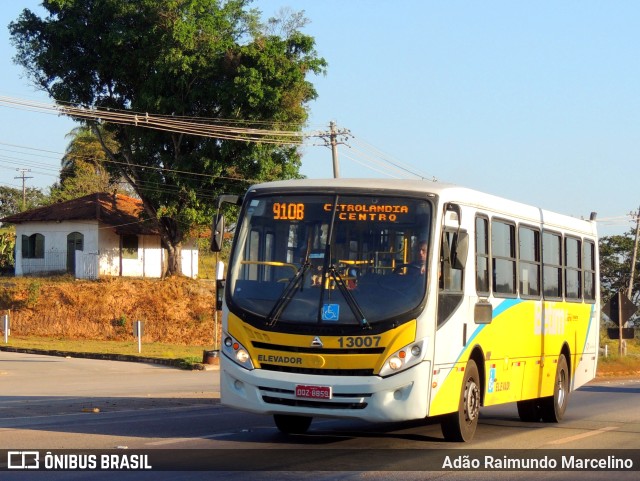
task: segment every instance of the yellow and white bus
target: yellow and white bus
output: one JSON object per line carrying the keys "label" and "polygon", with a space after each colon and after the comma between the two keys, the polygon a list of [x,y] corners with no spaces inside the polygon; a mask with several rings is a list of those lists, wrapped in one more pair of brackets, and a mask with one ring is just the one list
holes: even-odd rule
{"label": "yellow and white bus", "polygon": [[[595,213],[586,221],[457,186],[427,181],[334,179],[304,180],[270,182],[251,187],[243,197],[223,196],[220,200],[241,205],[226,281],[223,309],[220,381],[222,404],[247,411],[273,415],[277,427],[284,433],[305,433],[315,417],[355,418],[375,422],[400,421],[439,416],[445,439],[467,441],[475,434],[480,407],[516,401],[521,420],[557,422],[563,417],[570,392],[595,377],[598,348],[599,290],[598,255]],[[212,249],[218,248],[224,218],[217,217]]]}

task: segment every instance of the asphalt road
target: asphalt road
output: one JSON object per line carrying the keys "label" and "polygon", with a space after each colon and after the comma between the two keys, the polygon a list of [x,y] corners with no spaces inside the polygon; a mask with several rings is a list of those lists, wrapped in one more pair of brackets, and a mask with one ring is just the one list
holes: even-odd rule
{"label": "asphalt road", "polygon": [[[146,364],[33,355],[0,351],[0,450],[66,450],[71,453],[86,449],[112,453],[152,453],[156,467],[174,459],[179,467],[182,456],[191,455],[196,466],[217,470],[216,479],[514,479],[577,479],[602,479],[606,473],[588,469],[580,472],[545,471],[533,473],[494,471],[429,471],[430,456],[436,456],[440,464],[444,455],[467,460],[486,455],[536,453],[597,455],[622,448],[640,457],[640,380],[628,379],[593,382],[572,394],[564,422],[557,424],[523,423],[518,420],[515,404],[483,408],[476,437],[471,444],[444,443],[437,421],[425,421],[376,425],[350,420],[316,419],[307,435],[287,437],[276,430],[269,416],[245,414],[219,405],[219,371],[188,371]],[[160,472],[115,473],[120,479],[206,479],[208,473],[198,471]],[[39,479],[87,479],[87,472],[60,471],[29,473]],[[615,471],[617,479],[637,479],[638,471]],[[91,472],[91,479],[113,479],[114,471]],[[14,479],[21,472],[0,472],[1,479]],[[254,469],[267,470],[258,474]]]}

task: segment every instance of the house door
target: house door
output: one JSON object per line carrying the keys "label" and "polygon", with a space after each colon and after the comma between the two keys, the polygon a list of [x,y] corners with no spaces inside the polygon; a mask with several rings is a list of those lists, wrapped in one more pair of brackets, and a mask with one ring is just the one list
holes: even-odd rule
{"label": "house door", "polygon": [[79,250],[82,251],[83,249],[83,241],[84,237],[82,233],[76,232],[72,232],[67,237],[67,272],[75,274],[75,251]]}

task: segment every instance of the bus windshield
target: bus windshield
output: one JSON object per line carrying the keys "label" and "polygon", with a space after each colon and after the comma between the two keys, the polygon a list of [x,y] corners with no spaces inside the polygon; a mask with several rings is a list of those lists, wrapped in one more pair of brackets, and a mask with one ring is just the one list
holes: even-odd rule
{"label": "bus windshield", "polygon": [[238,311],[246,318],[252,318],[267,325],[283,324],[359,325],[367,328],[376,323],[393,320],[401,322],[423,302],[426,290],[427,261],[430,250],[427,243],[431,229],[432,207],[429,201],[402,197],[363,195],[258,195],[246,199],[244,214],[238,228],[227,286],[230,309]]}

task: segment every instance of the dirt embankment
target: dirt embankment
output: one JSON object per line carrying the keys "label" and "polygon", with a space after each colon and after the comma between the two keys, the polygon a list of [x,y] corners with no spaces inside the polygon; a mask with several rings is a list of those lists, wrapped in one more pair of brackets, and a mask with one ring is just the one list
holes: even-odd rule
{"label": "dirt embankment", "polygon": [[10,310],[12,334],[16,336],[43,336],[69,339],[130,340],[134,321],[144,321],[144,338],[150,342],[159,342],[189,345],[209,345],[213,336],[215,296],[214,283],[183,278],[172,278],[164,280],[149,280],[114,278],[95,281],[79,281],[67,279],[0,278],[0,314]]}

